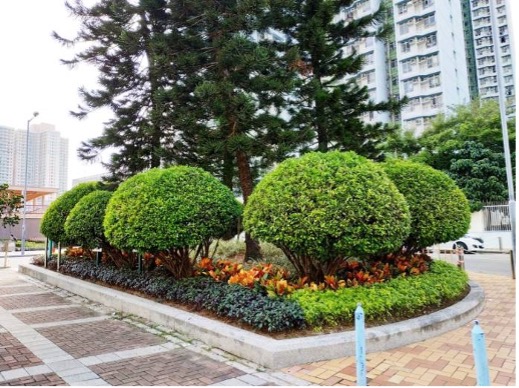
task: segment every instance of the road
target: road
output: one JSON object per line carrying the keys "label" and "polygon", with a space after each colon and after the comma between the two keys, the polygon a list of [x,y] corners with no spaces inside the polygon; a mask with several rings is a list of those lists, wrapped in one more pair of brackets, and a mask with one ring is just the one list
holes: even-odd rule
{"label": "road", "polygon": [[[512,277],[511,260],[509,254],[497,253],[478,253],[474,254],[465,254],[464,258],[465,264],[465,268],[468,272],[472,272],[495,275]],[[457,262],[457,255],[446,253],[441,253],[440,258],[451,263],[456,264]],[[437,257],[433,254],[435,258]]]}

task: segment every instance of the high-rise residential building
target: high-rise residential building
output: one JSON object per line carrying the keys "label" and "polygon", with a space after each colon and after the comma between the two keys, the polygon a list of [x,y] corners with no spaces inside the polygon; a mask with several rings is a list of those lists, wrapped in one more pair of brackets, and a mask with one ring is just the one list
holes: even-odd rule
{"label": "high-rise residential building", "polygon": [[497,99],[499,95],[498,77],[501,77],[502,85],[506,100],[507,112],[510,116],[515,116],[515,87],[514,76],[515,72],[512,53],[513,45],[509,31],[510,20],[506,0],[463,0],[465,21],[465,34],[467,38],[467,48],[472,48],[472,59],[468,64],[470,69],[473,95],[482,99]]}
{"label": "high-rise residential building", "polygon": [[[398,122],[405,130],[411,130],[418,135],[425,129],[433,118],[439,114],[449,115],[453,106],[466,104],[476,98],[497,98],[497,85],[495,49],[491,36],[491,20],[485,15],[490,12],[489,7],[494,3],[499,37],[500,63],[510,109],[515,115],[515,91],[513,81],[514,72],[507,23],[506,0],[394,0],[386,2],[390,10],[388,21],[394,25],[393,37],[383,42],[372,38],[364,38],[351,43],[344,49],[347,54],[354,52],[364,57],[364,67],[360,73],[353,76],[361,86],[367,86],[373,102],[385,101],[389,97],[407,97],[408,102],[399,116],[391,117],[386,113],[370,114],[364,117],[365,122]],[[376,11],[383,0],[357,0],[340,15],[349,21]]]}
{"label": "high-rise residential building", "polygon": [[455,0],[394,0],[394,20],[399,79],[400,95],[408,97],[410,103],[402,110],[401,117],[402,127],[420,133],[427,127],[432,118],[441,113],[447,114],[451,106],[469,103],[470,99],[462,20],[461,3]]}
{"label": "high-rise residential building", "polygon": [[31,187],[56,188],[59,194],[67,190],[68,176],[68,139],[63,139],[53,125],[41,123],[31,125],[29,133],[28,153],[26,158],[26,141],[27,131],[0,126],[0,182],[4,182],[14,186],[25,186],[25,164],[27,159],[27,185]]}

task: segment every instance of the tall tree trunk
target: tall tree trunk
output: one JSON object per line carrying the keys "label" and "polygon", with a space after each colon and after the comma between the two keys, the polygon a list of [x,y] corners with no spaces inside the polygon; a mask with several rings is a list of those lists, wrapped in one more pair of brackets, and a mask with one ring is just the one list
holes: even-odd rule
{"label": "tall tree trunk", "polygon": [[[244,151],[238,150],[236,154],[239,178],[243,196],[244,206],[247,202],[249,197],[252,193],[253,189],[253,180],[249,160]],[[245,261],[253,259],[262,259],[259,243],[255,240],[247,233],[245,235],[246,250],[245,255]]]}
{"label": "tall tree trunk", "polygon": [[223,184],[229,188],[229,189],[233,190],[234,167],[234,155],[228,151],[227,147],[225,147],[223,155],[223,163],[222,180]]}
{"label": "tall tree trunk", "polygon": [[141,10],[140,14],[141,18],[142,33],[144,41],[144,50],[148,63],[148,80],[150,84],[150,98],[151,118],[152,127],[150,139],[150,154],[149,167],[153,168],[161,166],[162,156],[161,158],[162,150],[161,140],[162,136],[162,115],[164,108],[163,104],[156,101],[156,93],[159,89],[159,83],[160,73],[156,66],[156,55],[151,46],[152,33],[148,27],[149,20],[148,19],[145,11]]}

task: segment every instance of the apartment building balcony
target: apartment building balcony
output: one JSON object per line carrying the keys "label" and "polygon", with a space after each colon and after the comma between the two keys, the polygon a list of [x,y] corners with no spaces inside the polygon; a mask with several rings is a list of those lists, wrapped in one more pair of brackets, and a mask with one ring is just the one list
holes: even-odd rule
{"label": "apartment building balcony", "polygon": [[[409,41],[400,43],[399,57],[403,60],[418,56],[423,56],[432,54],[438,52],[438,50],[435,33],[424,37],[410,39]],[[430,38],[432,36],[435,38]]]}
{"label": "apartment building balcony", "polygon": [[475,10],[482,7],[488,7],[489,3],[489,0],[473,0],[471,3],[472,9]]}
{"label": "apartment building balcony", "polygon": [[491,23],[490,17],[489,16],[487,17],[481,17],[474,20],[473,21],[473,28],[477,28],[485,26],[489,26]]}
{"label": "apartment building balcony", "polygon": [[429,12],[430,12],[435,2],[434,0],[408,0],[406,1],[399,1],[395,2],[396,10],[394,14],[395,21],[400,21],[405,19],[412,15],[415,16],[420,16]]}

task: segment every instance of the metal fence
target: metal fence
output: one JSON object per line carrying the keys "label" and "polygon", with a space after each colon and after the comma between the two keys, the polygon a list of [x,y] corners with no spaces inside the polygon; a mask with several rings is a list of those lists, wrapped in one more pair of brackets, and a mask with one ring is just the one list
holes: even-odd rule
{"label": "metal fence", "polygon": [[488,204],[483,207],[484,231],[511,231],[511,225],[509,207],[507,203],[500,203],[498,204]]}

